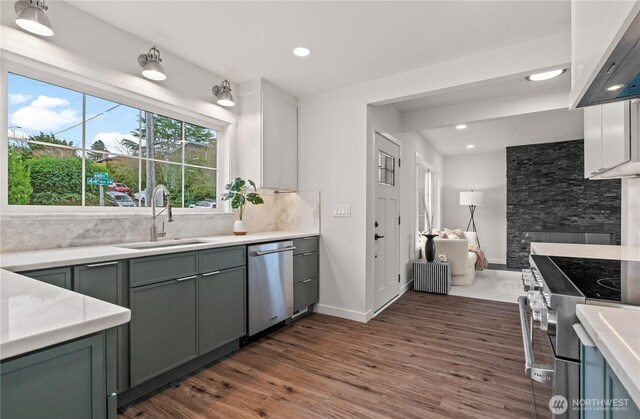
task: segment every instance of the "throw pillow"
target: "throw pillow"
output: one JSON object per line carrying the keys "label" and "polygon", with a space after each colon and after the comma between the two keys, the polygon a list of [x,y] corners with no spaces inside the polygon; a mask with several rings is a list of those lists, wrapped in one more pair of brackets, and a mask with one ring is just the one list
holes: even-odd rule
{"label": "throw pillow", "polygon": [[460,238],[460,237],[454,234],[449,234],[448,237],[449,239],[454,240],[459,240]]}
{"label": "throw pillow", "polygon": [[452,234],[458,236],[458,238],[463,239],[465,238],[464,234],[461,228],[453,229],[451,229],[445,228],[445,233],[446,231],[447,235],[451,236]]}

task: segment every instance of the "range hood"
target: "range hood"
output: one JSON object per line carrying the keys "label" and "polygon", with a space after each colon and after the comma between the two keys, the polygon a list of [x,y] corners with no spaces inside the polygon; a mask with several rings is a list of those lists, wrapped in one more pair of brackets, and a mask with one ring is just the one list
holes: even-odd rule
{"label": "range hood", "polygon": [[[640,12],[635,18],[587,90],[577,107],[583,107],[640,98]],[[606,90],[613,85],[623,85],[624,87],[618,90]]]}

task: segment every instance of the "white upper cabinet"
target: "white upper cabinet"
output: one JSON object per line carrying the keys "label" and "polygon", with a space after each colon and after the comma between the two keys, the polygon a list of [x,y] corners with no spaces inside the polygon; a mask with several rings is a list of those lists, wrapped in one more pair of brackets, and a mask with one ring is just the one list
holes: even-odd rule
{"label": "white upper cabinet", "polygon": [[584,178],[590,178],[596,174],[603,167],[602,150],[602,110],[601,106],[593,106],[584,108]]}
{"label": "white upper cabinet", "polygon": [[597,1],[571,0],[571,17],[572,61],[571,65],[572,79],[572,85],[570,95],[570,108],[575,108],[590,86],[635,17],[640,11],[640,0],[613,1],[603,0]]}
{"label": "white upper cabinet", "polygon": [[241,84],[239,88],[239,114],[237,130],[238,164],[238,176],[253,180],[261,188],[289,191],[297,191],[297,102],[296,98],[263,79],[253,81]]}
{"label": "white upper cabinet", "polygon": [[640,144],[638,120],[639,116],[639,110],[638,101],[625,101],[596,106],[584,107],[584,172],[585,178],[596,179],[602,179],[635,176],[640,175]]}

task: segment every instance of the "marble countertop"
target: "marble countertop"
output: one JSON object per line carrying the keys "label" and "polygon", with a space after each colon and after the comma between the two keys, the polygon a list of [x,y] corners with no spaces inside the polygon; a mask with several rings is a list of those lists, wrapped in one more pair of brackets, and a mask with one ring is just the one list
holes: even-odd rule
{"label": "marble countertop", "polygon": [[83,295],[52,285],[4,270],[0,270],[0,354],[0,359],[5,359],[100,331],[126,323],[130,320],[131,313],[128,309]]}
{"label": "marble countertop", "polygon": [[610,259],[617,260],[640,261],[640,247],[608,245],[573,244],[561,243],[553,243],[531,242],[531,254],[551,256],[587,258],[596,259]]}
{"label": "marble countertop", "polygon": [[578,318],[583,326],[636,404],[640,407],[640,307],[627,307],[623,308],[595,305],[588,305],[582,304],[577,306],[576,313]]}
{"label": "marble countertop", "polygon": [[114,245],[89,246],[0,253],[0,268],[15,272],[108,261],[196,250],[237,245],[242,245],[270,241],[283,240],[320,235],[316,232],[300,231],[274,231],[270,232],[251,233],[244,236],[227,235],[221,236],[195,237],[178,240],[172,239],[160,239],[156,244],[180,243],[184,242],[185,244],[165,247],[132,249],[124,246],[150,245],[150,242],[130,243]]}

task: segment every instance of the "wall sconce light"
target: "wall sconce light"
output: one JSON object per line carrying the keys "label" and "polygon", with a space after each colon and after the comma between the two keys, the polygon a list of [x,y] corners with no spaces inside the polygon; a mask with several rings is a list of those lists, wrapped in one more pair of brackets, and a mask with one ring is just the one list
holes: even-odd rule
{"label": "wall sconce light", "polygon": [[213,86],[212,93],[218,98],[217,103],[222,106],[228,107],[236,105],[231,94],[231,89],[230,84],[226,79],[218,86]]}
{"label": "wall sconce light", "polygon": [[138,61],[142,69],[142,75],[147,78],[153,80],[158,81],[165,80],[166,76],[163,68],[160,63],[162,61],[159,50],[154,46],[150,48],[148,53],[139,55]]}
{"label": "wall sconce light", "polygon": [[18,16],[16,19],[16,24],[27,31],[37,35],[51,37],[54,33],[49,20],[45,13],[48,8],[45,4],[45,0],[20,0],[15,3],[14,8]]}

